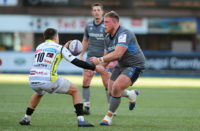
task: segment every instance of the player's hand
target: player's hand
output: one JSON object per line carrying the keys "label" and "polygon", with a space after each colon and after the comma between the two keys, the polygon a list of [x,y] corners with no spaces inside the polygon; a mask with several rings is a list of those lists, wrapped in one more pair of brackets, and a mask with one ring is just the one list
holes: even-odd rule
{"label": "player's hand", "polygon": [[105,68],[101,65],[96,65],[96,67],[95,71],[100,74],[103,72],[104,72]]}
{"label": "player's hand", "polygon": [[65,46],[68,50],[69,44],[70,44],[72,40],[69,40],[69,41],[65,43],[64,48]]}
{"label": "player's hand", "polygon": [[113,61],[111,62],[107,65],[108,70],[109,69],[112,69],[117,65],[118,61]]}
{"label": "player's hand", "polygon": [[80,54],[80,60],[84,60],[84,56]]}
{"label": "player's hand", "polygon": [[98,59],[97,57],[91,57],[90,60],[94,65],[98,65],[99,64]]}

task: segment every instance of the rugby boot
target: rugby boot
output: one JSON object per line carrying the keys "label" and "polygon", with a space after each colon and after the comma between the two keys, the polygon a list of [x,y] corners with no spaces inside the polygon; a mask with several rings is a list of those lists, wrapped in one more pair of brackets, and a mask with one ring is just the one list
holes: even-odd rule
{"label": "rugby boot", "polygon": [[130,101],[129,102],[129,110],[134,110],[134,109],[136,105],[136,98],[139,94],[139,91],[137,90],[131,90],[130,92],[129,90],[128,97]]}
{"label": "rugby boot", "polygon": [[78,127],[94,127],[94,125],[93,124],[86,121],[78,121]]}
{"label": "rugby boot", "polygon": [[21,125],[32,125],[30,123],[30,119],[26,117],[25,117],[18,123]]}

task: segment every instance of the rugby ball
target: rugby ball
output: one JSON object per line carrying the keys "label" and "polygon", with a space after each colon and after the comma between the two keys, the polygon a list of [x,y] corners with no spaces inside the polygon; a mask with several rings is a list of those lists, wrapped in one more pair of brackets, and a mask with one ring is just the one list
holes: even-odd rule
{"label": "rugby ball", "polygon": [[70,43],[68,48],[69,50],[72,54],[72,55],[76,56],[80,54],[82,50],[82,43],[78,40],[72,40],[71,43]]}

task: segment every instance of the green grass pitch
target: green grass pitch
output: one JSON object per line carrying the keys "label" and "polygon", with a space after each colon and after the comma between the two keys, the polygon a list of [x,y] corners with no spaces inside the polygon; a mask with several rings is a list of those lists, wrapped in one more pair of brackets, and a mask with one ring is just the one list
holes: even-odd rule
{"label": "green grass pitch", "polygon": [[[91,89],[91,115],[85,117],[85,119],[95,124],[95,128],[81,128],[77,127],[77,121],[72,102],[72,98],[68,95],[50,94],[46,93],[32,116],[31,120],[32,126],[20,126],[18,123],[24,115],[27,106],[33,91],[29,86],[27,80],[27,75],[6,75],[0,74],[0,131],[65,131],[67,130],[72,131],[76,130],[99,131],[103,130],[106,131],[112,130],[113,131],[200,131],[200,79],[176,78],[149,78],[141,77],[135,84],[135,86],[127,88],[130,90],[136,88],[140,91],[140,95],[137,98],[137,104],[134,111],[128,111],[128,99],[123,98],[117,112],[117,116],[113,120],[113,125],[108,127],[100,126],[99,123],[103,118],[107,110],[108,106],[104,90],[102,86],[101,79],[97,76],[93,79]],[[82,76],[64,76],[77,85],[78,85],[81,91]]]}

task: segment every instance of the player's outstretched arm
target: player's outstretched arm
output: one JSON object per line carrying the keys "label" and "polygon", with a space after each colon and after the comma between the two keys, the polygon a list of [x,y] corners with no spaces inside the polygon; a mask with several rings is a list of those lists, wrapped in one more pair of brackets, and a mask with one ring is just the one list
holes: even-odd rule
{"label": "player's outstretched arm", "polygon": [[88,63],[84,61],[80,60],[76,58],[75,59],[71,61],[71,63],[79,67],[86,69],[93,70],[94,71],[95,70],[95,66]]}
{"label": "player's outstretched arm", "polygon": [[95,66],[88,63],[84,61],[78,59],[70,53],[70,51],[64,46],[63,48],[62,46],[61,53],[63,58],[69,62],[81,68],[92,70],[94,71],[95,70]]}

